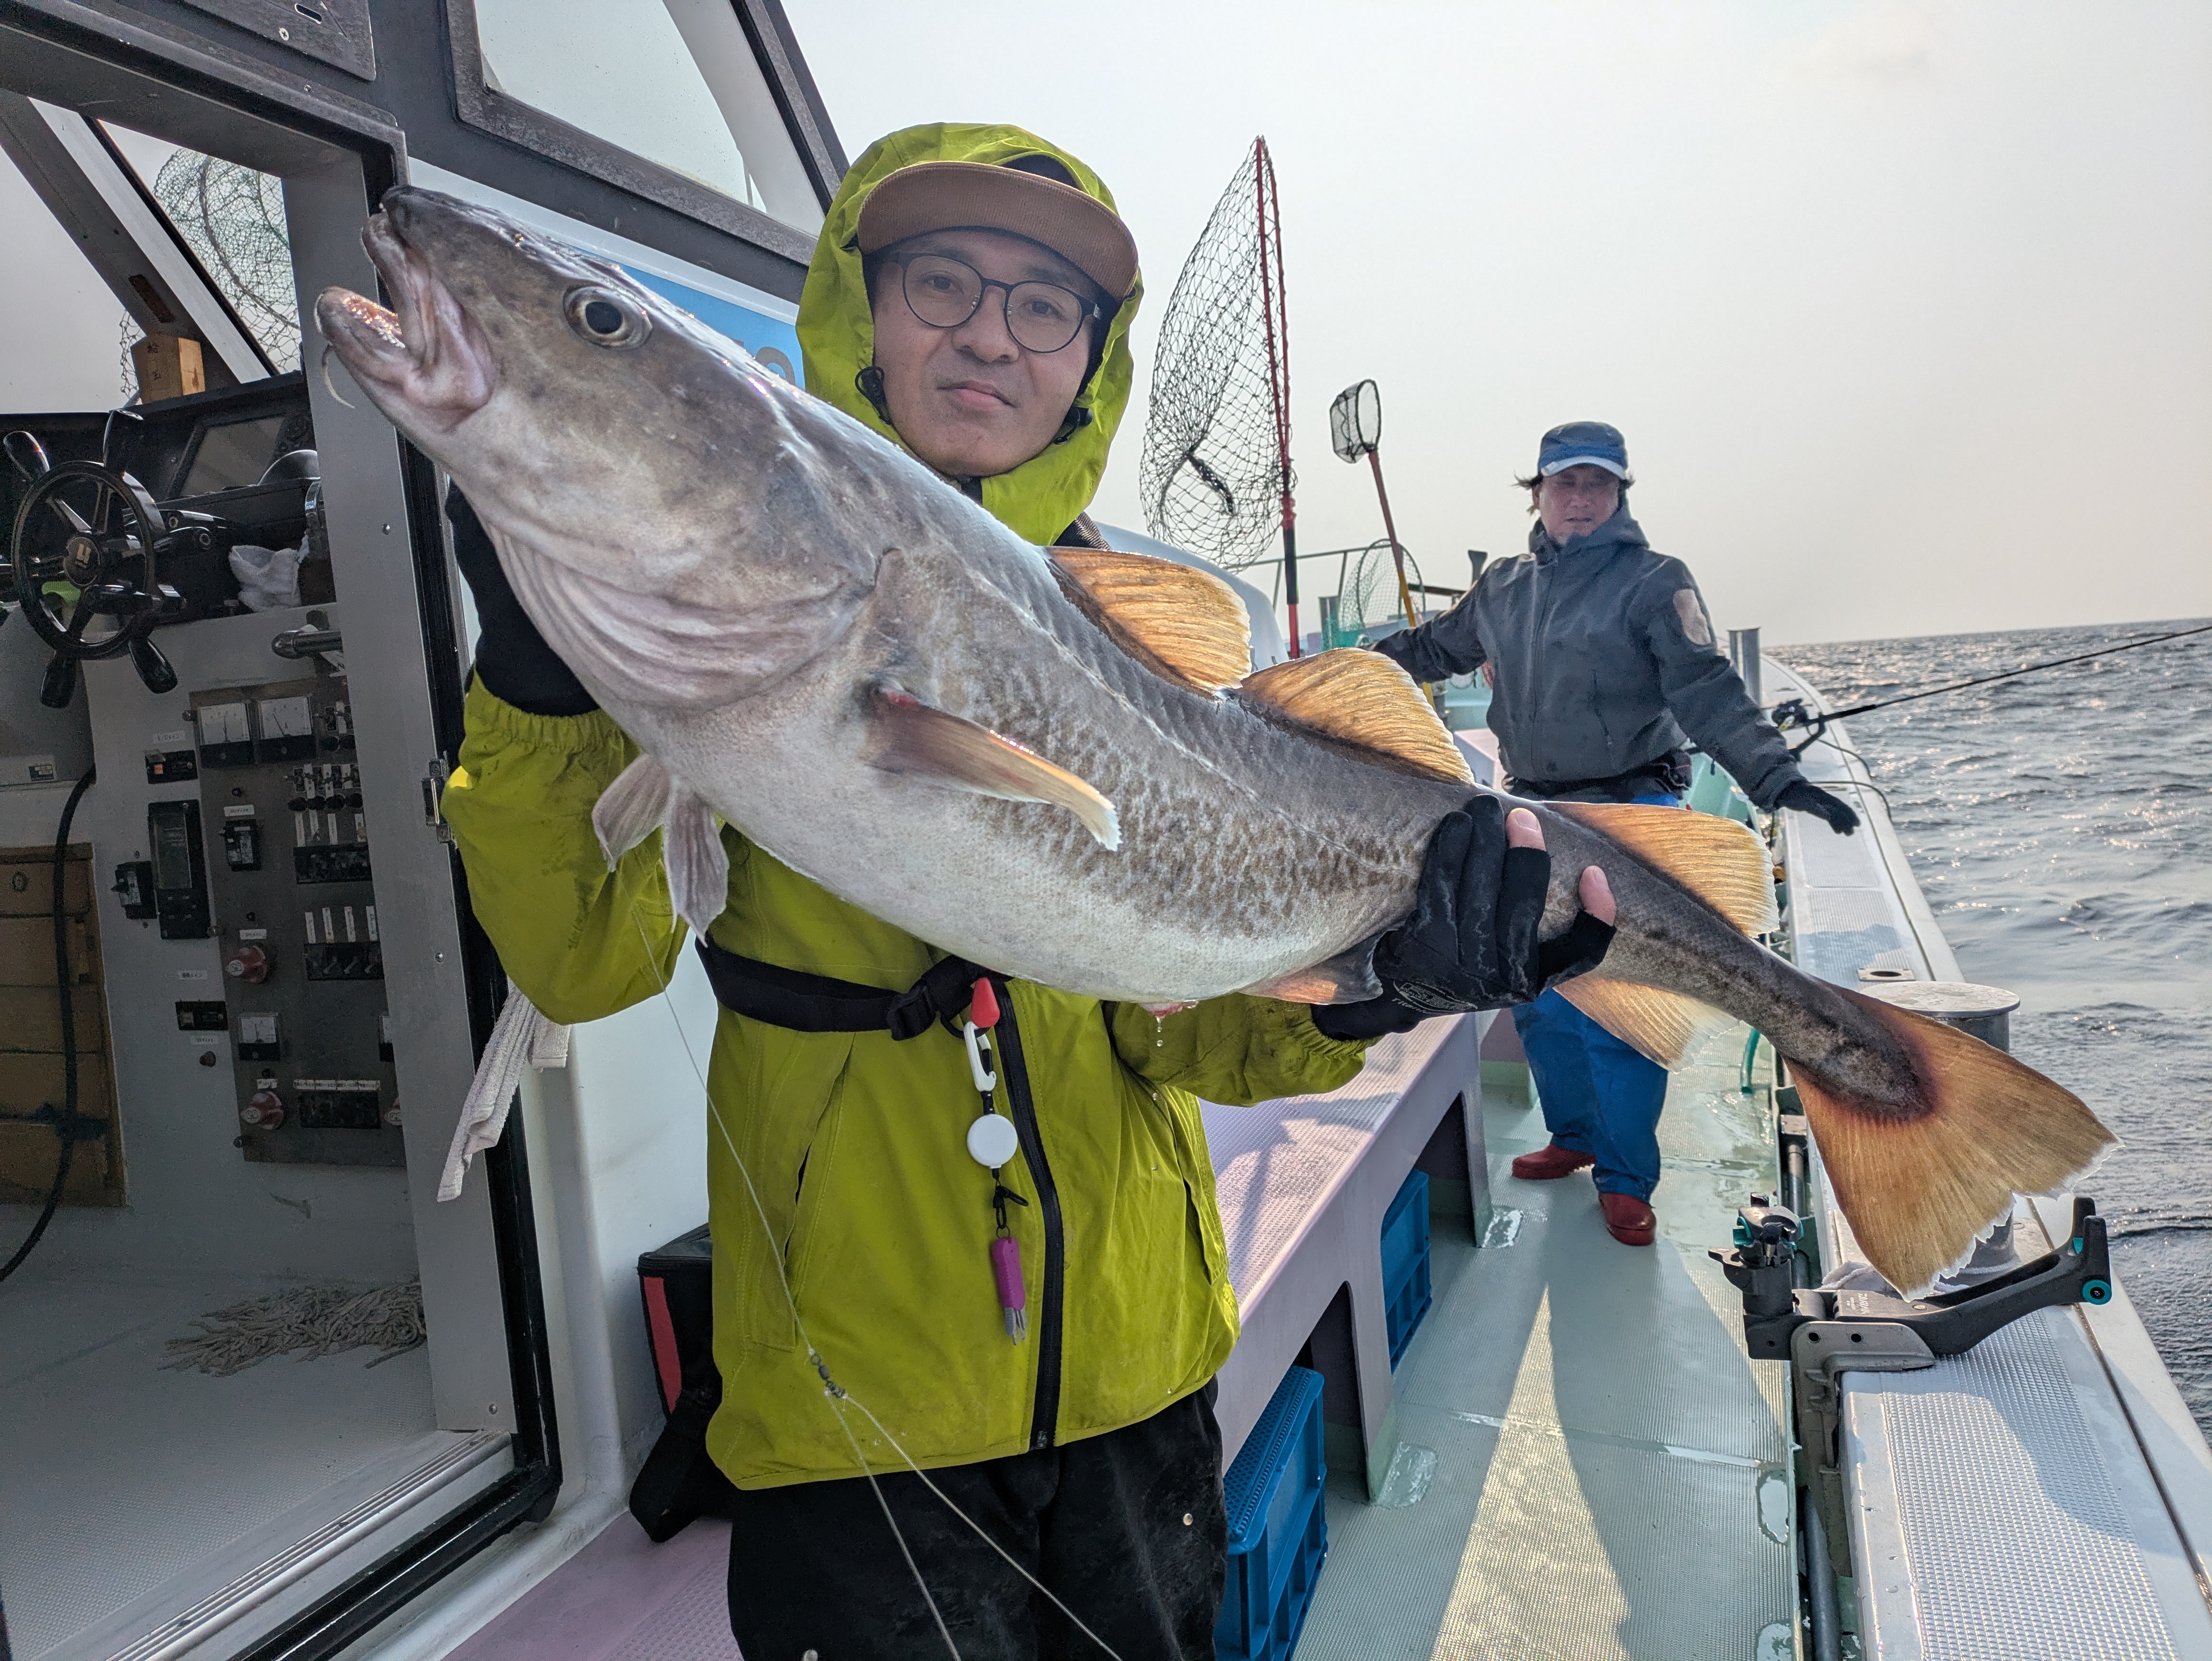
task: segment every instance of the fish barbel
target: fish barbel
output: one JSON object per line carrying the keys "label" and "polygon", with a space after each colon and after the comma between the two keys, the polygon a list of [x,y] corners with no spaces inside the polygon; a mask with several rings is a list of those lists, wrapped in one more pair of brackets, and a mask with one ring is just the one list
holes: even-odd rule
{"label": "fish barbel", "polygon": [[[494,212],[417,189],[389,193],[364,240],[398,311],[336,288],[316,307],[322,334],[368,397],[470,498],[532,622],[643,754],[610,788],[594,818],[612,858],[659,829],[677,908],[702,932],[726,904],[726,868],[715,818],[842,897],[950,952],[1074,993],[1159,1007],[1245,990],[1321,1003],[1372,995],[1372,943],[1406,914],[1437,822],[1482,792],[1410,682],[1377,654],[1331,652],[1249,675],[1242,610],[1224,584],[1163,561],[1028,545],[894,445],[781,378],[611,265],[544,239]],[[1618,901],[1617,936],[1602,966],[1560,989],[1613,1031],[1670,1065],[1719,1011],[1757,1026],[1788,1062],[1840,1202],[1875,1268],[1910,1293],[1961,1259],[2019,1192],[2057,1192],[2115,1144],[2073,1095],[1977,1039],[1805,975],[1749,937],[1776,925],[1766,848],[1742,825],[1660,806],[1520,803],[1538,813],[1553,861],[1544,935],[1572,922],[1580,871],[1601,867]]]}

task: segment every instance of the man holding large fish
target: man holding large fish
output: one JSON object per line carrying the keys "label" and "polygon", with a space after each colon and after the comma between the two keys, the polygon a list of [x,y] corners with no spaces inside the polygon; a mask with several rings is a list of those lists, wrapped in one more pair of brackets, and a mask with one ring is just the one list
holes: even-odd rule
{"label": "man holding large fish", "polygon": [[[1221,1572],[1218,1444],[1205,1393],[1237,1329],[1196,1095],[1228,1103],[1332,1087],[1358,1071],[1366,1038],[1432,1013],[1522,1001],[1550,983],[1656,1061],[1672,1061],[1717,1009],[1759,1025],[1790,1062],[1837,1190],[1875,1266],[1910,1291],[1965,1253],[2014,1192],[2060,1187],[2110,1143],[2077,1100],[1984,1044],[1805,977],[1747,937],[1773,925],[1765,848],[1741,826],[1662,807],[1560,804],[1522,810],[1480,788],[1404,672],[1374,653],[1331,653],[1250,674],[1243,609],[1222,583],[1182,567],[1064,543],[1094,490],[1128,390],[1137,261],[1103,184],[1075,158],[1014,129],[942,126],[894,134],[854,164],[827,217],[800,305],[810,397],[605,265],[429,192],[392,192],[366,240],[398,311],[333,289],[317,307],[322,332],[368,396],[466,495],[456,532],[487,623],[461,764],[445,794],[478,913],[518,986],[554,1020],[588,1020],[665,985],[690,924],[724,1004],[708,1084],[717,1353],[726,1389],[708,1446],[740,1489],[732,1549],[732,1621],[751,1656],[1090,1653],[1070,1623],[1127,1657],[1208,1655]],[[1046,1609],[970,1524],[1049,1590]]]}
{"label": "man holding large fish", "polygon": [[[1224,1562],[1219,1443],[1206,1385],[1235,1341],[1237,1323],[1196,1096],[1231,1103],[1334,1087],[1358,1070],[1367,1041],[1431,1012],[1518,1001],[1604,949],[1599,922],[1547,955],[1537,941],[1549,871],[1534,818],[1522,814],[1510,862],[1501,806],[1485,800],[1436,837],[1421,917],[1392,942],[1422,989],[1330,1008],[1229,994],[1171,1013],[994,979],[832,893],[729,827],[719,834],[729,874],[694,909],[724,1004],[710,1088],[746,1173],[718,1141],[710,1153],[720,1404],[707,1441],[738,1485],[730,1582],[732,1625],[748,1655],[908,1656],[931,1636],[931,1617],[805,1352],[807,1344],[970,1515],[1123,1656],[1209,1656]],[[1127,330],[1139,295],[1135,248],[1103,186],[1073,159],[1014,129],[931,128],[891,136],[856,164],[825,228],[799,320],[811,385],[1025,537],[1113,558],[1084,517],[1130,384]],[[447,798],[478,912],[520,987],[556,1019],[592,1019],[653,993],[684,938],[654,846],[634,847],[610,873],[591,818],[636,750],[529,619],[473,507],[458,490],[448,510],[483,624],[460,772]],[[868,1448],[902,1535],[962,1655],[1059,1653],[1062,1617],[1035,1615],[1030,1589],[883,1449]],[[757,1187],[783,1262],[772,1262],[744,1176]],[[970,1017],[980,1075],[971,1075],[965,1035],[929,1016]],[[910,1017],[885,1011],[910,986]]]}

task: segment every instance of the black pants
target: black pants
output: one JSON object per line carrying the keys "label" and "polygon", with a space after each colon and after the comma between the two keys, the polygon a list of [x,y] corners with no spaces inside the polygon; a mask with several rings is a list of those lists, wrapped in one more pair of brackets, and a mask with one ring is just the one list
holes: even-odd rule
{"label": "black pants", "polygon": [[[939,1488],[1126,1661],[1209,1661],[1224,1579],[1225,1530],[1218,1433],[1210,1384],[1147,1420],[1105,1435],[993,1461],[930,1471]],[[737,1494],[728,1585],[732,1628],[747,1661],[923,1661],[947,1652],[868,1482],[845,1478]],[[908,1470],[878,1478],[884,1498],[963,1661],[1097,1661],[1104,1654]]]}

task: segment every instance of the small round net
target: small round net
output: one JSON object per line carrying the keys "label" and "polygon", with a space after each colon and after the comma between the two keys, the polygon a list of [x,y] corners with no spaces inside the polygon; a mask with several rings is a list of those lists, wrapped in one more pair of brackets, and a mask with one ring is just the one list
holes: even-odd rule
{"label": "small round net", "polygon": [[278,373],[299,368],[301,334],[281,183],[274,175],[181,149],[163,165],[154,185],[155,196],[213,282]]}
{"label": "small round net", "polygon": [[1257,141],[1215,208],[1177,279],[1161,322],[1139,485],[1152,535],[1229,568],[1249,566],[1268,556],[1284,522],[1284,496],[1294,482],[1286,476],[1287,338],[1284,332],[1273,174],[1263,144]]}
{"label": "small round net", "polygon": [[[1337,607],[1338,630],[1346,636],[1389,633],[1404,624],[1397,572],[1389,542],[1384,538],[1348,556]],[[1402,551],[1407,582],[1418,584],[1423,580],[1412,551]]]}

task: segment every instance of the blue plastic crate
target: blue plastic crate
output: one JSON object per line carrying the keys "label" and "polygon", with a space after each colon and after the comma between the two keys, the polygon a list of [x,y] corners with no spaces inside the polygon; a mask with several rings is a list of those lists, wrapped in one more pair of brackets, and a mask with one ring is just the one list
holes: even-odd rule
{"label": "blue plastic crate", "polygon": [[1227,1515],[1227,1577],[1215,1640],[1219,1661],[1286,1661],[1295,1648],[1327,1547],[1322,1376],[1295,1366],[1288,1372],[1224,1479]]}
{"label": "blue plastic crate", "polygon": [[1409,1174],[1385,1214],[1381,1236],[1382,1271],[1386,1307],[1386,1332],[1394,1369],[1432,1304],[1428,1177],[1417,1169]]}

